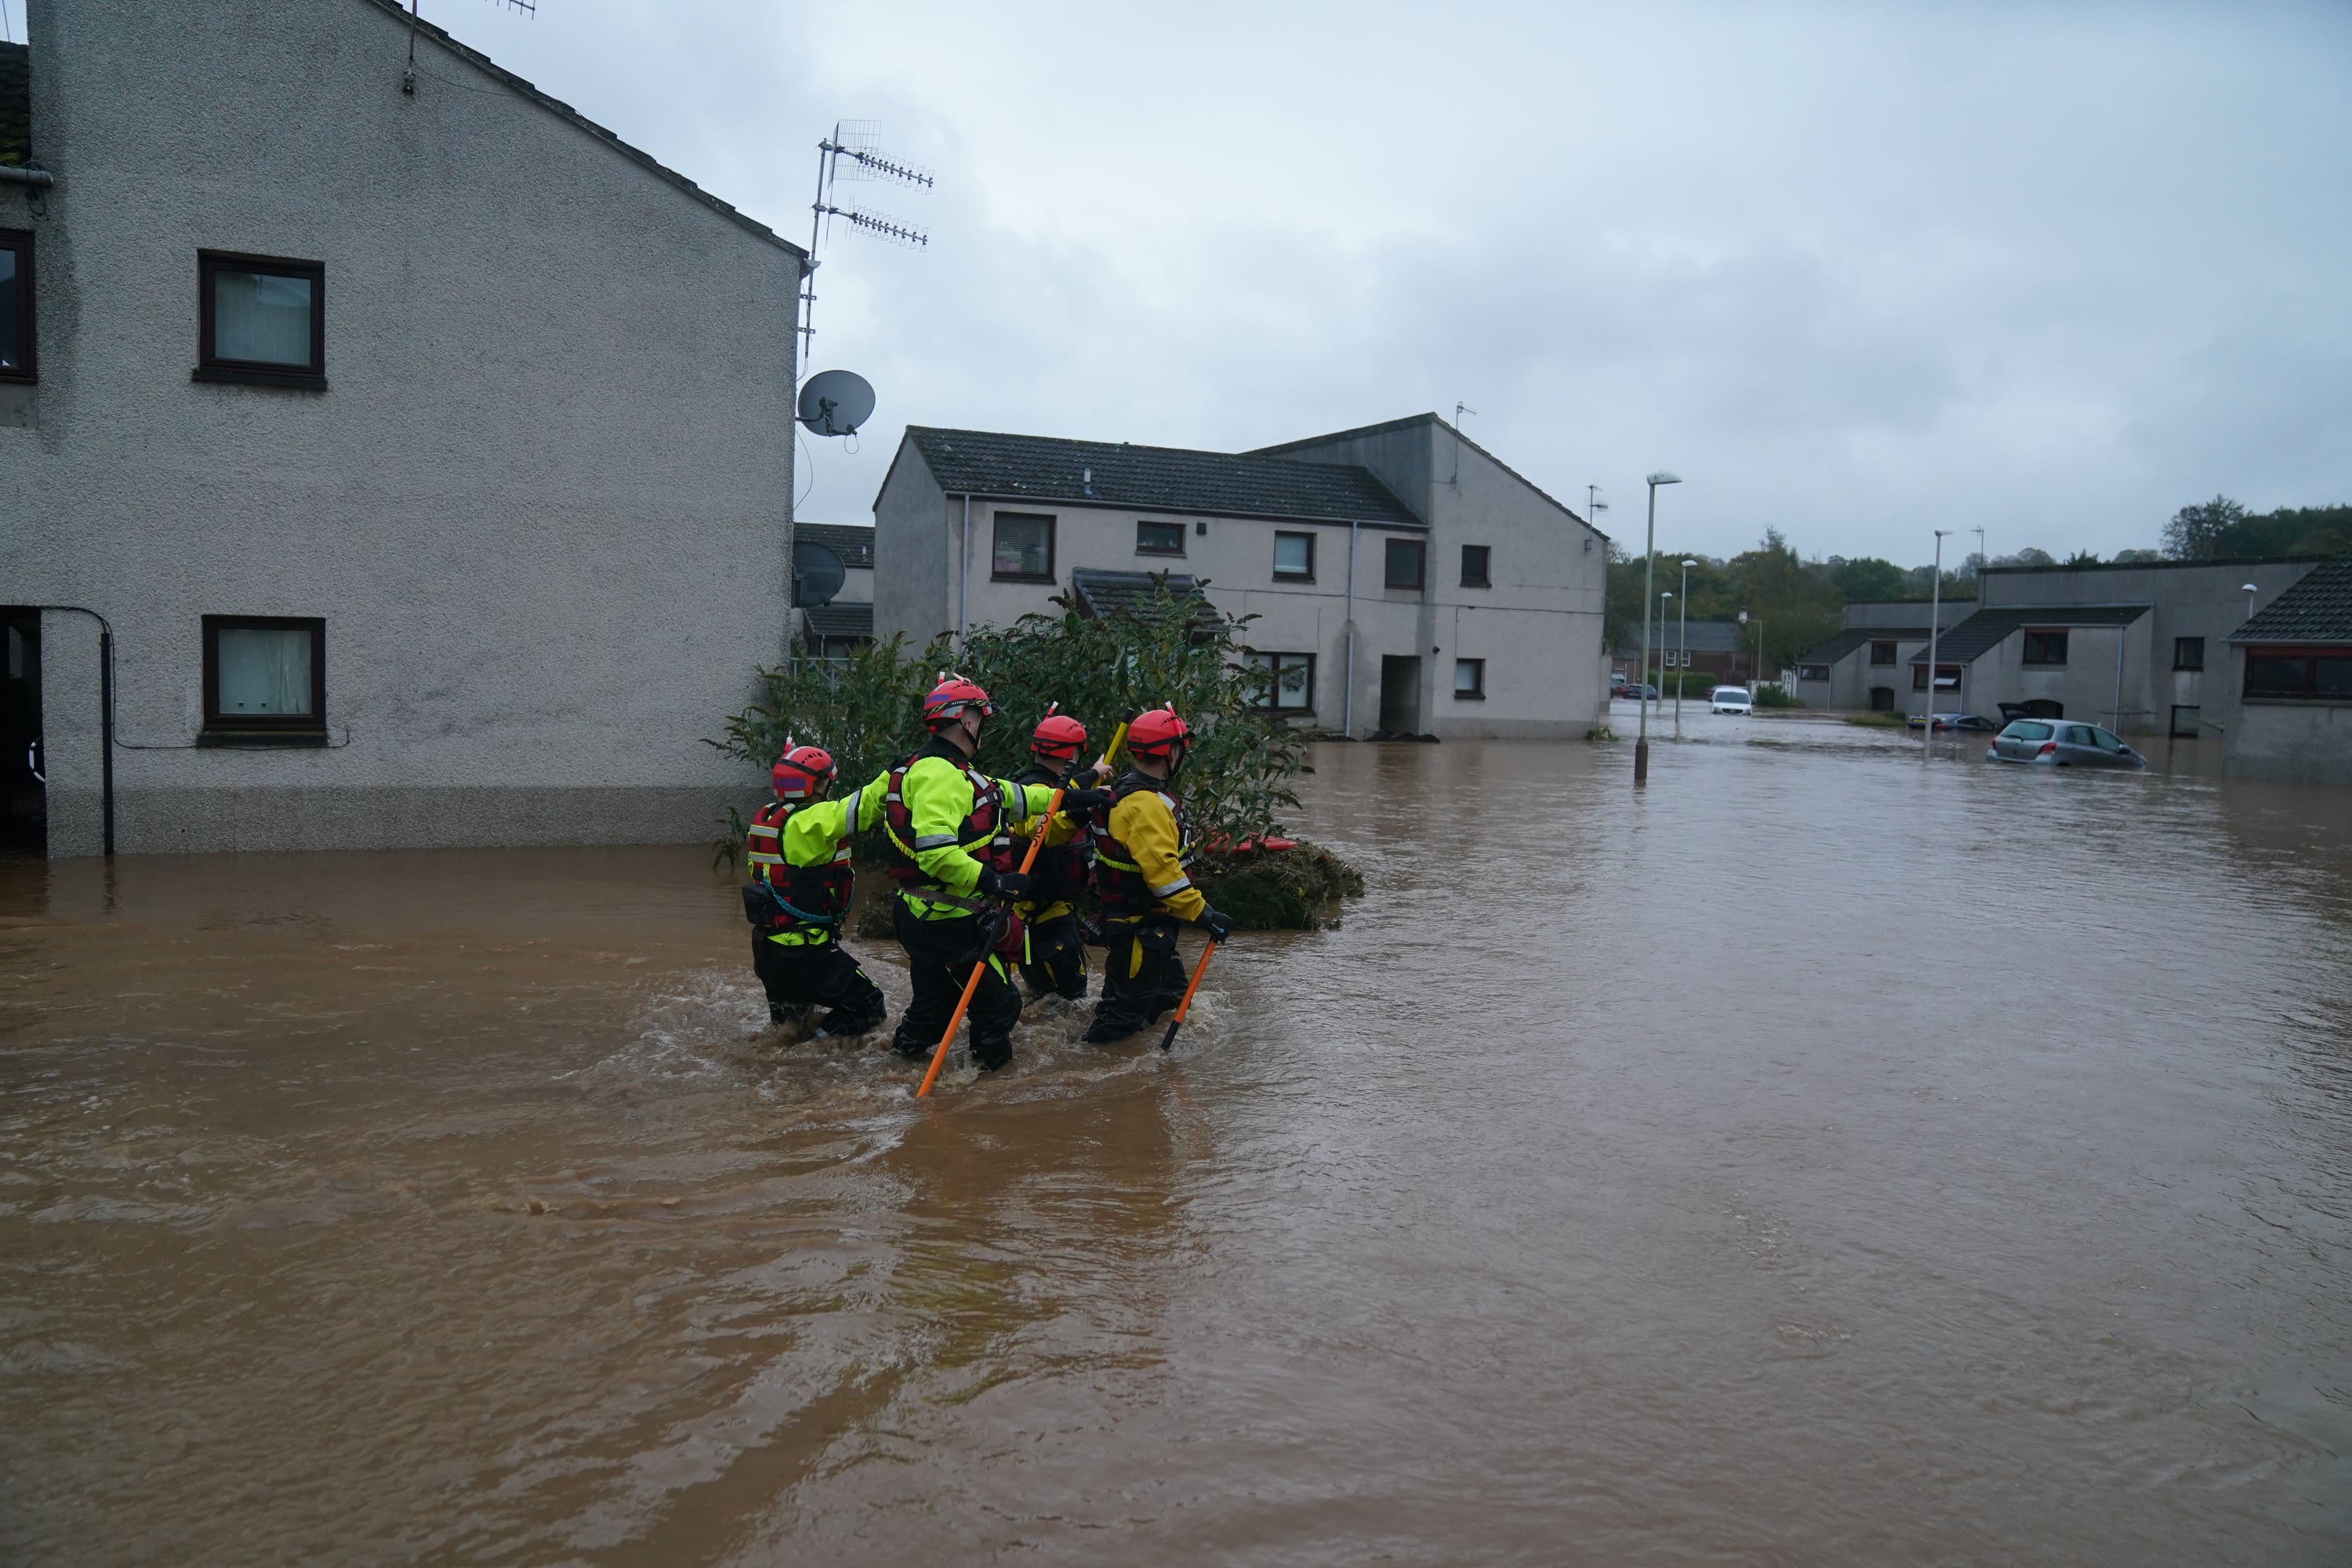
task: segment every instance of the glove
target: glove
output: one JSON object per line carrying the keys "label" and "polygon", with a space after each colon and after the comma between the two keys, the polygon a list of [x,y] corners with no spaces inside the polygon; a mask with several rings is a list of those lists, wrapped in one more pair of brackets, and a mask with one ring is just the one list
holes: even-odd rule
{"label": "glove", "polygon": [[976,885],[982,894],[996,897],[1018,898],[1029,892],[1032,878],[1018,872],[999,872],[992,868],[982,866]]}
{"label": "glove", "polygon": [[1088,788],[1065,791],[1060,809],[1063,815],[1073,817],[1099,809],[1108,809],[1115,801],[1114,793],[1107,789]]}
{"label": "glove", "polygon": [[1213,907],[1207,907],[1194,923],[1205,930],[1213,941],[1223,942],[1236,928],[1236,923],[1231,916]]}

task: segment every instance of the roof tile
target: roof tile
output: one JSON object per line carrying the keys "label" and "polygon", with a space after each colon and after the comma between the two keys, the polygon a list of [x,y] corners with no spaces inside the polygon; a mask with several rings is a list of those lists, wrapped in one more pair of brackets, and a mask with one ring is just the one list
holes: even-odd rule
{"label": "roof tile", "polygon": [[2231,643],[2324,643],[2352,642],[2352,558],[2339,558],[2323,563],[2293,584],[2230,636]]}

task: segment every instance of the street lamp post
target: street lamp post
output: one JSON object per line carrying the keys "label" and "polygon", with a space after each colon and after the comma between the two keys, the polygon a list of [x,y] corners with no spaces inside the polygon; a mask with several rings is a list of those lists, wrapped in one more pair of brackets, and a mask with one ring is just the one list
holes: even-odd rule
{"label": "street lamp post", "polygon": [[1688,666],[1687,648],[1687,580],[1689,569],[1696,563],[1694,560],[1685,559],[1682,563],[1682,586],[1679,603],[1679,615],[1677,685],[1675,710],[1675,732],[1677,739],[1681,739],[1680,707]]}
{"label": "street lamp post", "polygon": [[1661,591],[1659,597],[1659,635],[1660,647],[1658,653],[1659,672],[1657,684],[1663,706],[1663,685],[1664,673],[1669,665],[1664,657],[1665,649],[1663,645],[1663,622],[1668,601],[1675,597],[1674,591]]}
{"label": "street lamp post", "polygon": [[1930,642],[1927,658],[1923,720],[1923,763],[1932,756],[1933,711],[1938,672],[1937,661],[1940,626],[1940,551],[1942,539],[1954,531],[1936,530],[1934,533],[1936,544],[1932,572]]}
{"label": "street lamp post", "polygon": [[[1649,489],[1648,522],[1645,544],[1644,616],[1643,632],[1643,666],[1646,670],[1652,635],[1651,615],[1652,602],[1651,595],[1654,591],[1654,531],[1656,490],[1660,486],[1680,482],[1678,476],[1661,470],[1646,476]],[[1648,767],[1648,749],[1646,738],[1647,700],[1641,702],[1635,757],[1634,781],[1637,787],[1645,784]]]}
{"label": "street lamp post", "polygon": [[[1754,620],[1756,634],[1756,649],[1751,667],[1751,677],[1748,686],[1751,707],[1757,702],[1761,682],[1761,663],[1764,626],[1759,616]],[[1738,612],[1738,620],[1743,629],[1750,623],[1750,612],[1744,609]]]}

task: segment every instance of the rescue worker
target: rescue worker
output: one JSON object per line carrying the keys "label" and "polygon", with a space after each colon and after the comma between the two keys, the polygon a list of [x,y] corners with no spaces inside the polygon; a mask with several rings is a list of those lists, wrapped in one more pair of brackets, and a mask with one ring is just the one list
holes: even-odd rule
{"label": "rescue worker", "polygon": [[[986,692],[971,680],[946,676],[924,700],[922,717],[931,739],[907,762],[885,776],[884,815],[894,877],[902,886],[893,910],[895,932],[908,957],[912,994],[895,1036],[895,1048],[910,1058],[927,1058],[936,1047],[975,964],[982,965],[968,1012],[972,1056],[982,1068],[993,1071],[1012,1060],[1011,1031],[1022,1006],[1001,949],[1012,918],[998,901],[1025,896],[1030,879],[1017,871],[1010,831],[1013,817],[1043,816],[1054,792],[1048,784],[1014,785],[985,776],[971,766],[992,708]],[[1065,809],[1076,813],[1097,808],[1108,795],[1093,790],[1066,796]]]}
{"label": "rescue worker", "polygon": [[[1092,853],[1091,817],[1064,812],[1045,826],[1045,835],[1032,868],[1030,889],[1013,907],[1025,923],[1021,973],[1033,998],[1053,993],[1073,1001],[1086,996],[1087,973],[1078,904],[1090,885]],[[1087,742],[1087,731],[1078,721],[1058,712],[1056,703],[1034,729],[1030,745],[1034,763],[1014,776],[1015,784],[1060,786],[1075,776],[1076,764]],[[1016,838],[1034,837],[1037,823],[1028,818],[1013,826]]]}
{"label": "rescue worker", "polygon": [[1103,995],[1084,1038],[1101,1045],[1122,1040],[1152,1024],[1181,1001],[1189,975],[1176,950],[1179,922],[1193,923],[1220,942],[1234,930],[1233,919],[1210,906],[1188,876],[1197,848],[1186,812],[1171,788],[1192,742],[1192,731],[1171,707],[1140,713],[1129,725],[1125,745],[1133,765],[1111,785],[1109,805],[1095,817],[1096,887],[1100,897],[1108,950]]}
{"label": "rescue worker", "polygon": [[825,799],[839,773],[831,753],[817,746],[789,746],[771,772],[775,799],[757,812],[747,832],[750,885],[743,889],[746,915],[753,922],[753,966],[768,995],[772,1023],[797,1022],[814,1005],[828,1008],[815,1037],[861,1036],[879,1026],[887,1014],[884,995],[840,942],[841,925],[850,908],[854,881],[850,850],[855,832],[881,819],[884,802],[877,780],[838,801]]}

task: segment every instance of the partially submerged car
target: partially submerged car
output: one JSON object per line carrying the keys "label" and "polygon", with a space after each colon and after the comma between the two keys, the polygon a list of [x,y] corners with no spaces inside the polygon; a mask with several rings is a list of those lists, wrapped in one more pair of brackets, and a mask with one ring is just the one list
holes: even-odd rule
{"label": "partially submerged car", "polygon": [[2032,764],[2136,769],[2145,769],[2146,759],[2105,728],[2082,722],[2056,720],[2018,719],[2000,730],[1986,753],[1990,760]]}
{"label": "partially submerged car", "polygon": [[[1940,731],[1970,732],[1995,732],[2001,727],[1991,721],[1978,715],[1955,711],[1933,714],[1934,730]],[[1906,720],[1906,728],[1922,729],[1924,720],[1915,714]]]}
{"label": "partially submerged car", "polygon": [[1713,688],[1710,698],[1710,712],[1715,713],[1753,714],[1752,696],[1744,686],[1728,685]]}

